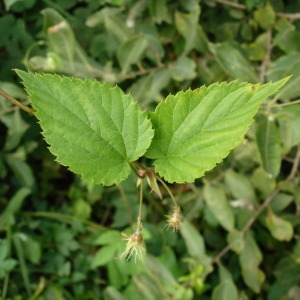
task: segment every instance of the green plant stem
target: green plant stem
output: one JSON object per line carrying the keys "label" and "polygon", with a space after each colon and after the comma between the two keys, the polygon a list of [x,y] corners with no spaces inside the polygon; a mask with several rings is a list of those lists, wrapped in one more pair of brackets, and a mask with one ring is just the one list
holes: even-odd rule
{"label": "green plant stem", "polygon": [[107,230],[104,226],[98,225],[100,224],[95,223],[85,220],[78,219],[78,218],[73,216],[59,213],[51,212],[26,212],[27,215],[38,217],[42,217],[57,220],[55,221],[64,222],[70,224],[75,221],[78,221],[88,226],[87,230],[91,232],[95,232],[101,230]]}
{"label": "green plant stem", "polygon": [[139,207],[139,214],[138,218],[142,219],[142,210],[143,194],[143,182],[141,182],[140,187]]}
{"label": "green plant stem", "polygon": [[[3,284],[2,295],[1,299],[3,300],[7,299],[6,298],[8,287],[10,273],[9,271],[5,277]],[[11,256],[11,228],[8,226],[6,230],[6,236],[8,243],[8,255]]]}
{"label": "green plant stem", "polygon": [[37,298],[43,291],[45,289],[46,281],[44,277],[41,277],[40,280],[39,284],[36,290],[33,295],[29,298],[29,300],[33,300],[37,299]]}
{"label": "green plant stem", "polygon": [[28,295],[29,297],[31,293],[31,287],[29,277],[28,270],[24,255],[23,247],[22,247],[20,234],[16,233],[13,237],[13,241],[15,246],[16,252],[19,262],[21,273],[24,283],[25,288]]}
{"label": "green plant stem", "polygon": [[36,114],[35,113],[33,110],[24,105],[20,102],[14,98],[9,95],[1,89],[0,90],[0,95],[18,107],[23,110],[32,115]]}
{"label": "green plant stem", "polygon": [[170,196],[176,208],[177,206],[178,208],[178,205],[171,191],[164,181],[158,176],[156,175],[157,180],[162,184]]}
{"label": "green plant stem", "polygon": [[288,103],[272,104],[271,106],[274,107],[280,107],[289,106],[293,105],[298,104],[300,103],[300,100],[296,100]]}
{"label": "green plant stem", "polygon": [[143,180],[140,184],[140,188],[139,201],[139,213],[137,219],[137,224],[136,233],[140,233],[140,232],[142,229],[142,211],[143,195]]}
{"label": "green plant stem", "polygon": [[229,6],[241,9],[247,9],[246,5],[237,3],[230,0],[212,0],[215,2]]}

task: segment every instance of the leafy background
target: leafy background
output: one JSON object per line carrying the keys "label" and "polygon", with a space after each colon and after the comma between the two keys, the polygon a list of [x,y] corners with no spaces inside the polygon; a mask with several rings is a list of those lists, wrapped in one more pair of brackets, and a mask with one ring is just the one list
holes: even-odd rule
{"label": "leafy background", "polygon": [[132,1],[116,0],[98,1],[5,0],[1,2],[0,29],[0,88],[28,105],[27,97],[12,69],[17,68],[40,72],[55,72],[82,78],[89,77],[113,84],[117,83],[123,90],[130,93],[145,108],[151,110],[170,93],[220,81],[237,79],[254,83],[278,80],[288,75],[294,75],[280,92],[262,106],[243,143],[212,171],[194,183],[169,186],[181,205],[185,221],[179,234],[164,230],[165,216],[172,208],[171,200],[166,193],[162,201],[147,189],[144,194],[144,234],[148,255],[146,262],[142,264],[113,259],[125,248],[119,232],[131,232],[138,210],[138,199],[135,176],[130,176],[122,185],[105,188],[88,184],[55,162],[40,134],[40,128],[35,119],[1,99],[0,104],[0,203],[1,207],[0,226],[0,285],[2,299],[239,299],[298,300],[300,293],[300,242],[299,238],[300,192],[299,186],[300,134],[299,82],[300,48],[300,1],[260,0],[235,1],[215,0],[204,1],[188,0],[183,1],[151,0]]}

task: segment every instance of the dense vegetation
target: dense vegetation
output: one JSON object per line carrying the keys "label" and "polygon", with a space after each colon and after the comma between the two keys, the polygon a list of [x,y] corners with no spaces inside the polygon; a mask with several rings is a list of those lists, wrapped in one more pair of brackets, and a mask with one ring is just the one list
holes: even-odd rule
{"label": "dense vegetation", "polygon": [[[0,9],[0,89],[29,106],[27,95],[13,69],[62,74],[75,77],[92,78],[118,86],[133,96],[143,108],[152,111],[168,94],[217,82],[237,80],[253,83],[275,81],[293,75],[277,94],[263,103],[242,144],[235,148],[222,163],[193,183],[160,185],[163,200],[147,186],[143,191],[143,233],[147,255],[143,263],[134,260],[116,259],[124,250],[121,232],[128,234],[133,232],[139,211],[139,192],[136,186],[137,176],[132,174],[120,184],[107,187],[86,182],[55,161],[40,133],[41,129],[36,118],[23,111],[3,98],[0,99],[0,231],[0,279],[1,299],[108,299],[152,300],[161,299],[241,299],[298,300],[300,293],[300,191],[299,187],[300,131],[299,81],[300,77],[300,1],[262,0],[230,1],[226,0],[190,0],[178,1],[156,0],[94,0],[36,1],[5,0]],[[172,200],[167,190],[172,193],[181,208],[184,221],[178,234],[166,229],[166,215],[172,215]]]}

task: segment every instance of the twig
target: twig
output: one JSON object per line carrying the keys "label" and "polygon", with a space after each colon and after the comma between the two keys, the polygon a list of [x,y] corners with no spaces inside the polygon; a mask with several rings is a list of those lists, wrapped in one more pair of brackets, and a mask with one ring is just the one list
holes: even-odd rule
{"label": "twig", "polygon": [[232,7],[239,8],[245,10],[243,9],[247,9],[246,5],[230,1],[231,0],[214,0],[214,2],[216,2],[227,5]]}
{"label": "twig", "polygon": [[[269,195],[263,203],[259,206],[254,215],[243,228],[241,231],[243,233],[247,232],[251,227],[258,217],[262,212],[271,202],[275,196],[279,193],[280,189],[278,188],[277,188]],[[231,246],[229,245],[228,245],[225,247],[213,258],[212,263],[217,263],[230,249],[231,251]]]}
{"label": "twig", "polygon": [[300,13],[279,13],[281,12],[277,13],[277,16],[283,17],[288,19],[292,22],[296,20],[300,19]]}
{"label": "twig", "polygon": [[135,78],[137,76],[145,75],[163,69],[167,67],[168,66],[163,64],[159,66],[147,69],[140,70],[135,72],[133,72],[126,74],[120,74],[118,77],[118,79],[126,79]]}
{"label": "twig", "polygon": [[300,146],[299,146],[293,163],[293,166],[289,175],[287,178],[288,181],[291,181],[295,176],[297,172],[300,160]]}
{"label": "twig", "polygon": [[[246,10],[247,8],[247,6],[243,4],[238,3],[230,1],[231,0],[213,0],[214,2],[222,4],[236,8],[243,9],[241,10]],[[287,13],[277,12],[276,15],[280,17],[283,17],[288,19],[292,22],[293,22],[300,19],[300,13]]]}
{"label": "twig", "polygon": [[[280,192],[280,188],[276,188],[257,209],[254,215],[247,223],[243,228],[241,231],[243,233],[247,232],[252,226],[264,209],[269,205],[276,195]],[[296,175],[299,166],[300,160],[300,146],[299,146],[295,157],[293,161],[293,165],[290,173],[286,179],[288,181],[289,181],[293,180]],[[220,259],[231,249],[230,245],[228,245],[222,249],[213,259],[212,262],[215,263],[219,262]]]}
{"label": "twig", "polygon": [[270,28],[267,32],[267,50],[264,58],[261,65],[260,70],[259,78],[262,83],[264,82],[266,71],[268,65],[271,57],[272,47],[272,31]]}
{"label": "twig", "polygon": [[23,110],[32,115],[36,114],[35,113],[33,110],[24,105],[20,102],[9,95],[1,89],[0,90],[0,95],[18,107]]}
{"label": "twig", "polygon": [[259,206],[254,215],[248,222],[244,227],[242,230],[243,233],[247,232],[251,227],[258,217],[262,212],[271,202],[278,193],[279,193],[280,189],[278,188],[276,188],[266,199],[263,203]]}
{"label": "twig", "polygon": [[280,107],[289,106],[293,105],[298,104],[300,103],[300,100],[296,100],[291,102],[286,103],[272,104],[272,107]]}

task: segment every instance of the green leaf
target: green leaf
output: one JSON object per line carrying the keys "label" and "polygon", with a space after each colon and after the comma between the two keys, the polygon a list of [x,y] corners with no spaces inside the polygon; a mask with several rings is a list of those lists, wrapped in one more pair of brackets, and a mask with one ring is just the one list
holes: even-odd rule
{"label": "green leaf", "polygon": [[35,181],[34,177],[33,176],[32,171],[28,164],[22,160],[16,157],[10,156],[6,157],[5,156],[5,160],[8,165],[13,172],[17,180],[19,181],[20,185],[25,186],[30,188],[34,185]]}
{"label": "green leaf", "polygon": [[117,247],[119,245],[115,244],[110,244],[109,246],[105,246],[98,250],[93,259],[91,264],[91,268],[93,269],[106,264],[113,259],[116,253]]}
{"label": "green leaf", "polygon": [[143,155],[150,144],[153,133],[150,122],[137,103],[135,103],[130,95],[125,95],[119,87],[111,87],[107,84],[100,84],[99,82],[87,79],[83,81],[78,79],[73,79],[56,75],[40,75],[17,71],[18,75],[21,77],[36,111],[36,116],[39,120],[45,139],[50,146],[50,150],[61,164],[68,166],[73,173],[81,174],[86,181],[108,185],[119,183],[129,175],[131,169],[129,163],[136,160]]}
{"label": "green leaf", "polygon": [[181,224],[180,229],[180,231],[184,240],[189,254],[194,257],[200,256],[205,254],[205,247],[203,238],[200,234],[189,222],[185,221]]}
{"label": "green leaf", "polygon": [[[275,189],[276,185],[276,180],[261,168],[257,168],[253,173],[252,176],[252,180],[253,184],[258,191],[262,194],[263,197],[266,197]],[[274,201],[273,199],[272,204]]]}
{"label": "green leaf", "polygon": [[232,231],[228,233],[227,240],[227,241],[229,245],[232,250],[239,254],[243,250],[245,246],[244,233],[236,230],[232,230]]}
{"label": "green leaf", "polygon": [[259,81],[258,77],[252,65],[242,54],[239,49],[235,47],[235,46],[228,42],[216,44],[210,44],[210,49],[214,55],[217,61],[224,70],[228,74],[235,79],[238,79],[242,81],[247,81],[255,83]]}
{"label": "green leaf", "polygon": [[221,264],[218,264],[219,269],[218,270],[220,281],[222,282],[226,280],[232,281],[232,275],[230,271],[231,270],[229,270],[220,263]]}
{"label": "green leaf", "polygon": [[242,275],[245,282],[254,292],[259,293],[261,286],[265,279],[265,275],[258,267],[262,260],[262,255],[255,241],[249,232],[245,236],[245,246],[239,257],[240,264],[242,269]]}
{"label": "green leaf", "polygon": [[169,95],[166,100],[160,103],[154,112],[149,114],[155,131],[155,136],[145,156],[154,160],[155,169],[166,181],[182,183],[188,181],[193,181],[212,168],[228,155],[229,151],[239,144],[251,123],[253,117],[257,111],[258,107],[266,98],[274,93],[285,83],[287,79],[273,83],[262,85],[254,85],[235,81],[230,83],[213,84],[208,87],[204,86],[193,91],[180,92],[175,95]]}
{"label": "green leaf", "polygon": [[170,22],[171,20],[166,3],[166,0],[150,0],[149,4],[149,8],[151,16],[152,16],[152,20],[157,23],[160,24],[164,21],[166,22]]}
{"label": "green leaf", "polygon": [[256,140],[261,160],[261,163],[264,170],[273,177],[277,176],[280,170],[281,162],[281,149],[279,131],[274,119],[266,118],[264,117],[263,119],[259,120],[256,133]]}
{"label": "green leaf", "polygon": [[121,240],[121,236],[119,231],[115,230],[109,230],[109,231],[102,233],[96,239],[93,243],[93,244],[98,245],[106,245],[110,244],[115,243],[120,240]]}
{"label": "green leaf", "polygon": [[196,69],[196,63],[192,60],[186,57],[182,56],[177,60],[174,64],[170,65],[170,73],[172,78],[178,81],[180,81],[192,79],[196,76],[195,67]]}
{"label": "green leaf", "polygon": [[83,199],[77,199],[73,202],[72,207],[72,209],[73,215],[82,220],[84,220],[89,219],[92,211],[92,209],[89,203]]}
{"label": "green leaf", "polygon": [[109,286],[104,289],[103,294],[105,300],[126,300],[126,299],[115,287]]}
{"label": "green leaf", "polygon": [[238,300],[238,291],[235,285],[232,280],[224,280],[218,285],[214,288],[212,295],[212,300]]}
{"label": "green leaf", "polygon": [[232,195],[237,199],[241,200],[245,200],[253,204],[257,202],[255,192],[253,187],[249,179],[243,174],[238,173],[232,170],[230,170],[226,172],[225,179],[226,186],[228,187]]}
{"label": "green leaf", "polygon": [[200,13],[200,9],[198,5],[189,13],[184,13],[177,11],[175,11],[175,25],[177,29],[180,33],[185,39],[186,42],[185,42],[183,54],[187,54],[195,45],[195,42],[197,38],[197,26],[199,18]]}
{"label": "green leaf", "polygon": [[280,283],[285,289],[287,291],[293,287],[299,285],[300,275],[300,265],[298,261],[298,263],[289,256],[283,256],[283,257],[276,265],[274,272],[276,277]]}
{"label": "green leaf", "polygon": [[3,217],[14,214],[20,210],[24,200],[31,192],[29,188],[25,187],[19,189],[10,200],[3,213],[2,216]]}
{"label": "green leaf", "polygon": [[29,127],[27,123],[23,120],[21,115],[20,110],[15,110],[12,114],[8,114],[1,116],[1,122],[3,122],[9,129],[6,140],[5,147],[5,151],[9,151],[13,150],[16,146],[18,146],[24,134],[28,128]]}
{"label": "green leaf", "polygon": [[111,16],[105,18],[105,26],[108,33],[116,38],[120,44],[122,44],[126,42],[130,37],[131,35],[129,30],[122,20],[121,19],[116,17],[117,16],[109,15]]}
{"label": "green leaf", "polygon": [[224,192],[222,189],[213,187],[210,185],[206,184],[204,188],[204,198],[210,210],[214,216],[218,221],[225,229],[229,231],[233,230],[234,226],[234,216],[231,208]]}
{"label": "green leaf", "polygon": [[277,216],[270,210],[269,210],[266,216],[266,225],[269,230],[274,238],[281,241],[290,241],[293,237],[294,231],[293,226],[290,222],[283,219]]}
{"label": "green leaf", "polygon": [[100,24],[104,23],[105,19],[108,17],[118,15],[116,14],[120,13],[120,8],[106,7],[94,13],[89,16],[88,17],[85,24],[89,27],[95,27]]}
{"label": "green leaf", "polygon": [[147,46],[147,40],[144,35],[140,35],[132,37],[119,47],[117,54],[118,60],[120,64],[122,67],[122,73],[126,73],[131,65],[137,63],[139,60],[141,55],[145,50]]}
{"label": "green leaf", "polygon": [[269,4],[266,5],[266,6],[259,8],[254,12],[254,19],[258,22],[259,26],[263,29],[269,29],[274,25],[276,17],[273,7]]}
{"label": "green leaf", "polygon": [[46,28],[49,45],[51,50],[57,53],[60,57],[66,59],[67,61],[74,62],[75,50],[77,43],[73,31],[70,26],[64,18],[57,12],[51,8],[47,8],[42,11],[42,13],[44,16],[45,28]]}
{"label": "green leaf", "polygon": [[299,83],[300,77],[300,53],[294,53],[288,55],[282,56],[272,63],[269,67],[267,71],[267,81],[275,81],[285,77],[292,74],[293,75],[284,87],[280,91],[276,96],[277,99],[282,99],[289,100],[300,96],[300,87]]}
{"label": "green leaf", "polygon": [[278,212],[283,210],[287,207],[295,200],[295,196],[287,193],[278,193],[273,199],[270,206],[274,212]]}
{"label": "green leaf", "polygon": [[277,118],[279,122],[279,124],[280,138],[283,145],[283,147],[284,153],[288,153],[291,149],[294,146],[298,145],[300,142],[300,105],[292,105],[290,106],[284,107]]}

